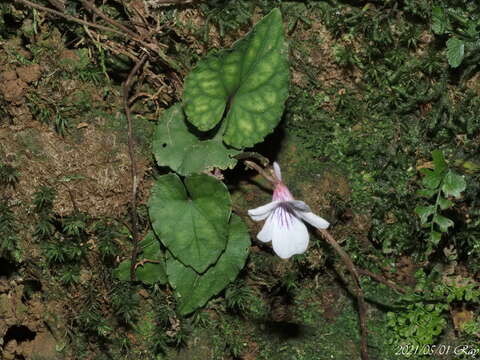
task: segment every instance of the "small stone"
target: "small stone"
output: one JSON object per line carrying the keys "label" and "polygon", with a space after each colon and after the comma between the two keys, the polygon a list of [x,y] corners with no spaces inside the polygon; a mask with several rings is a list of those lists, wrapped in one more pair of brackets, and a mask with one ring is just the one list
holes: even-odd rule
{"label": "small stone", "polygon": [[1,81],[5,81],[16,80],[17,78],[17,74],[15,70],[10,70],[12,71],[5,71],[1,73],[0,74],[0,79]]}
{"label": "small stone", "polygon": [[18,105],[19,104],[23,103],[24,99],[23,98],[27,85],[25,82],[20,79],[12,80],[0,83],[0,93],[2,94],[6,101],[8,101]]}
{"label": "small stone", "polygon": [[25,82],[28,83],[34,82],[40,79],[42,70],[40,65],[36,64],[32,64],[34,65],[25,66],[17,68],[16,71],[18,75],[19,78]]}
{"label": "small stone", "polygon": [[149,293],[144,289],[140,289],[138,292],[140,296],[141,295],[143,298],[147,298],[149,297]]}

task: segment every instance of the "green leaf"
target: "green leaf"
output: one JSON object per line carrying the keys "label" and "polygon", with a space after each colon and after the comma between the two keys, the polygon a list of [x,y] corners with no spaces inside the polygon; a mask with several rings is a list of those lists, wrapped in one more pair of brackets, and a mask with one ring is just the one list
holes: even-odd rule
{"label": "green leaf", "polygon": [[167,166],[181,175],[188,175],[194,173],[198,173],[218,168],[222,169],[233,168],[237,161],[231,157],[239,153],[239,151],[232,149],[227,149],[220,139],[200,140],[198,136],[191,132],[187,126],[181,104],[175,104],[164,112],[157,126],[153,140],[152,146],[154,155],[159,166]]}
{"label": "green leaf", "polygon": [[461,63],[463,59],[464,55],[465,45],[463,41],[457,38],[453,37],[447,41],[447,57],[449,65],[454,68],[458,67]]}
{"label": "green leaf", "polygon": [[436,6],[432,10],[432,29],[435,34],[440,35],[441,35],[449,31],[451,26],[446,13],[444,9],[441,7]]}
{"label": "green leaf", "polygon": [[464,176],[457,174],[450,170],[449,170],[445,176],[442,186],[442,190],[445,196],[453,196],[457,198],[461,197],[461,193],[466,189],[466,184]]}
{"label": "green leaf", "polygon": [[421,189],[417,191],[417,194],[420,196],[427,197],[425,198],[430,198],[437,193],[437,190],[435,189]]}
{"label": "green leaf", "polygon": [[[145,260],[149,260],[152,262],[147,262],[137,267],[136,274],[137,279],[147,284],[152,284],[156,283],[165,284],[167,281],[165,266],[164,256],[158,240],[153,232],[149,231],[143,240],[139,244],[139,252],[138,261]],[[131,260],[125,260],[114,270],[114,274],[120,281],[130,281],[130,268]]]}
{"label": "green leaf", "polygon": [[429,206],[419,206],[415,208],[415,212],[419,215],[422,225],[423,224],[427,223],[428,221],[429,216],[433,214],[435,211],[435,206],[431,205]]}
{"label": "green leaf", "polygon": [[188,314],[205,305],[210,298],[216,295],[225,288],[228,284],[234,280],[243,267],[247,257],[250,244],[250,239],[248,229],[238,216],[232,215],[231,221],[229,227],[229,232],[228,243],[224,253],[220,257],[217,263],[206,271],[204,274],[199,274],[189,267],[185,266],[171,255],[167,255],[167,271],[169,282],[175,290],[175,295],[177,299],[177,311],[182,315]]}
{"label": "green leaf", "polygon": [[430,242],[435,246],[437,246],[441,239],[442,234],[441,233],[436,231],[432,231],[430,234]]}
{"label": "green leaf", "polygon": [[171,253],[185,265],[193,267],[197,272],[202,273],[212,264],[216,262],[218,258],[225,248],[227,242],[228,224],[231,211],[231,202],[230,195],[225,185],[213,177],[203,174],[186,177],[185,186],[176,174],[167,174],[158,178],[152,190],[149,202],[149,213],[154,231]]}
{"label": "green leaf", "polygon": [[422,169],[421,172],[425,175],[422,180],[422,184],[428,189],[433,189],[433,190],[437,189],[440,184],[443,177],[441,173],[427,169]]}
{"label": "green leaf", "polygon": [[119,264],[117,268],[113,270],[113,275],[117,278],[122,281],[129,281],[130,279],[130,267],[131,261],[129,260],[125,260]]}
{"label": "green leaf", "polygon": [[454,222],[451,220],[441,215],[438,215],[438,214],[434,216],[433,220],[439,227],[441,232],[447,232],[449,227],[450,227],[454,226]]}
{"label": "green leaf", "polygon": [[438,200],[438,203],[441,209],[441,210],[445,210],[449,208],[453,205],[453,202],[440,196]]}
{"label": "green leaf", "polygon": [[439,174],[443,173],[446,169],[447,168],[447,164],[444,157],[443,152],[438,150],[434,150],[432,153],[432,156],[435,169],[434,172],[438,173]]}
{"label": "green leaf", "polygon": [[153,284],[158,282],[164,285],[167,281],[165,266],[164,254],[160,248],[160,244],[157,238],[153,232],[149,231],[144,240],[139,245],[142,250],[141,256],[138,260],[148,260],[144,264],[137,267],[136,272],[137,279],[147,284]]}
{"label": "green leaf", "polygon": [[274,9],[258,23],[246,37],[236,42],[231,49],[218,52],[199,62],[195,68],[187,77],[185,81],[184,99],[185,109],[189,121],[202,131],[212,130],[223,118],[224,123],[219,132],[224,130],[223,139],[227,144],[237,148],[249,147],[259,142],[274,129],[280,120],[284,109],[284,104],[288,96],[289,70],[283,32],[282,17],[279,9]]}

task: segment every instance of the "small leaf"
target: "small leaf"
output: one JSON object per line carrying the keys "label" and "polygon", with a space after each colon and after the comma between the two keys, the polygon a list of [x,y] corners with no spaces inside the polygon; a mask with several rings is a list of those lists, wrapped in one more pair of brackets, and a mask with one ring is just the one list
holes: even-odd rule
{"label": "small leaf", "polygon": [[181,315],[186,315],[205,305],[210,298],[216,295],[226,287],[230,282],[234,280],[244,265],[247,257],[250,244],[250,237],[247,229],[245,225],[238,216],[232,215],[231,221],[229,227],[229,234],[228,243],[224,253],[220,257],[218,262],[201,275],[189,267],[185,266],[171,255],[167,256],[167,270],[169,282],[175,290],[175,294],[178,303],[177,310]]}
{"label": "small leaf", "polygon": [[438,150],[434,150],[432,153],[432,156],[435,169],[434,171],[439,174],[443,173],[446,169],[447,168],[447,164],[444,157],[443,152]]}
{"label": "small leaf", "polygon": [[464,55],[465,45],[463,41],[457,38],[453,37],[447,41],[447,55],[448,63],[449,63],[451,67],[455,68],[459,66],[462,62]]}
{"label": "small leaf", "polygon": [[440,196],[438,200],[438,203],[441,209],[441,210],[445,210],[449,208],[453,205],[453,202],[448,199],[444,198]]}
{"label": "small leaf", "polygon": [[201,140],[193,133],[189,129],[185,121],[185,117],[182,108],[180,104],[175,104],[164,112],[157,126],[153,140],[152,146],[154,155],[159,166],[167,166],[176,172],[182,175],[188,175],[194,173],[198,173],[210,170],[214,168],[225,169],[234,167],[237,161],[231,157],[239,153],[239,151],[232,149],[227,149],[220,139]]}
{"label": "small leaf", "polygon": [[231,211],[231,202],[230,195],[225,185],[213,177],[204,174],[198,175],[192,175],[186,178],[185,186],[176,174],[168,174],[159,177],[152,189],[149,204],[149,213],[154,231],[172,254],[185,265],[194,268],[197,272],[202,273],[212,264],[216,262],[218,258],[225,248],[227,242],[228,228],[228,223]]}
{"label": "small leaf", "polygon": [[122,281],[129,281],[130,279],[130,267],[131,261],[129,260],[124,260],[119,264],[117,268],[113,270],[113,275],[117,278]]}
{"label": "small leaf", "polygon": [[457,198],[461,197],[461,193],[466,189],[466,184],[464,176],[457,174],[450,170],[449,170],[445,176],[442,186],[442,190],[445,196],[453,196]]}
{"label": "small leaf", "polygon": [[[166,284],[167,278],[165,267],[164,259],[157,260],[161,262],[157,263],[151,262],[147,262],[142,265],[138,266],[136,270],[136,276],[137,280],[141,281],[146,284],[152,285],[156,283]],[[149,258],[148,258],[150,260],[154,260]]]}
{"label": "small leaf", "polygon": [[152,284],[157,283],[165,284],[167,281],[165,266],[164,255],[160,247],[159,241],[153,232],[154,231],[149,231],[144,240],[139,245],[142,250],[141,257],[140,255],[138,261],[146,260],[145,264],[137,266],[136,273],[137,279],[147,284]]}
{"label": "small leaf", "polygon": [[429,216],[433,214],[435,212],[435,208],[432,204],[431,206],[419,206],[415,208],[415,212],[419,215],[422,225],[423,224],[427,223],[428,221]]}
{"label": "small leaf", "polygon": [[[157,283],[166,284],[167,278],[165,267],[164,259],[162,258],[159,263],[147,262],[144,264],[137,267],[136,272],[136,276],[137,280],[144,282],[143,283],[151,285]],[[119,264],[119,265],[114,271],[114,276],[123,281],[130,281],[130,268],[131,260],[125,260]]]}
{"label": "small leaf", "polygon": [[463,167],[464,171],[470,174],[474,174],[475,173],[480,172],[480,163],[474,161],[466,160],[468,161],[460,162],[460,165]]}
{"label": "small leaf", "polygon": [[421,189],[417,191],[417,193],[420,197],[421,196],[428,198],[431,198],[433,195],[437,193],[437,190],[435,189]]}
{"label": "small leaf", "polygon": [[437,6],[432,9],[432,29],[435,34],[440,35],[444,34],[445,33],[449,30],[451,26],[445,11],[442,7]]}
{"label": "small leaf", "polygon": [[225,127],[221,126],[220,131],[226,128],[222,138],[227,144],[237,148],[249,147],[259,142],[276,127],[280,120],[284,109],[284,104],[288,96],[289,70],[283,32],[282,16],[279,9],[274,9],[258,23],[246,37],[236,42],[232,49],[218,52],[199,62],[195,68],[187,77],[185,81],[184,99],[185,109],[189,121],[202,131],[212,130],[223,118]]}
{"label": "small leaf", "polygon": [[430,242],[435,246],[437,246],[441,239],[442,234],[441,233],[436,231],[432,231],[430,234]]}
{"label": "small leaf", "polygon": [[[152,231],[149,231],[143,240],[139,244],[139,252],[137,261],[145,260],[149,260],[152,262],[147,262],[137,267],[136,274],[137,279],[147,284],[152,284],[156,283],[165,284],[167,280],[164,257],[163,252],[161,251],[159,242],[155,235]],[[114,270],[114,274],[120,281],[130,281],[130,268],[131,260],[125,260]]]}
{"label": "small leaf", "polygon": [[441,182],[442,178],[442,174],[439,173],[428,169],[421,169],[423,170],[421,172],[425,175],[422,180],[422,183],[426,188],[435,190],[436,189],[437,189]]}
{"label": "small leaf", "polygon": [[434,216],[433,220],[439,227],[441,232],[447,232],[449,227],[450,227],[454,226],[454,222],[451,220],[441,215],[438,215],[438,214]]}

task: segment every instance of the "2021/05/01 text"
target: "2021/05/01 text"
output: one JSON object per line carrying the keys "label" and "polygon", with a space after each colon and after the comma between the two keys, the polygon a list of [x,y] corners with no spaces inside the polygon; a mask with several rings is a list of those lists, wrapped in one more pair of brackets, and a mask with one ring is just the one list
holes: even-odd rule
{"label": "2021/05/01 text", "polygon": [[403,344],[396,347],[395,352],[396,356],[426,355],[434,356],[434,355],[438,356],[455,355],[465,355],[470,356],[475,359],[477,355],[480,355],[480,348],[470,345],[446,345],[442,344],[436,345],[423,345],[421,346],[417,345]]}

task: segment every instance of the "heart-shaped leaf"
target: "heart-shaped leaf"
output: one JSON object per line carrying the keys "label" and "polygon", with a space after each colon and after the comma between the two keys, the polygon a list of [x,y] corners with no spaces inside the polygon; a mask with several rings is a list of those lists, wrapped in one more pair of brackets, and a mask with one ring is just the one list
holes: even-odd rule
{"label": "heart-shaped leaf", "polygon": [[225,185],[213,177],[203,174],[198,174],[185,178],[185,186],[176,174],[167,174],[158,178],[152,190],[149,202],[149,212],[153,228],[155,232],[163,243],[173,255],[185,265],[190,266],[198,272],[203,273],[211,264],[215,263],[225,248],[227,241],[229,219],[231,211],[231,202],[230,195]]}
{"label": "heart-shaped leaf", "polygon": [[[158,240],[153,232],[149,231],[143,240],[139,244],[139,252],[138,260],[141,265],[139,265],[136,270],[136,275],[137,279],[147,284],[159,283],[164,284],[167,282],[167,276],[165,270],[165,265],[164,256]],[[131,260],[124,260],[114,271],[115,276],[122,281],[130,281],[130,268]],[[141,264],[142,260],[145,263]]]}
{"label": "heart-shaped leaf", "polygon": [[246,37],[236,42],[231,49],[218,52],[201,61],[185,80],[184,101],[186,113],[189,121],[202,131],[213,129],[224,118],[225,123],[219,131],[225,130],[223,137],[224,142],[236,148],[249,147],[263,140],[265,136],[271,132],[280,121],[288,94],[289,72],[286,47],[284,41],[281,11],[275,8],[258,23]]}
{"label": "heart-shaped leaf", "polygon": [[247,257],[250,244],[250,239],[248,231],[245,225],[238,216],[232,215],[231,221],[229,227],[229,234],[227,247],[215,265],[210,268],[203,274],[199,274],[191,268],[184,265],[170,254],[167,257],[167,271],[169,282],[175,290],[175,294],[178,302],[177,307],[178,312],[183,315],[188,314],[205,305],[210,298],[216,295],[226,287],[230,282],[234,280],[244,265]]}
{"label": "heart-shaped leaf", "polygon": [[176,104],[165,111],[157,126],[153,141],[153,152],[159,166],[167,166],[181,175],[186,175],[208,171],[214,168],[226,169],[235,167],[237,161],[231,157],[239,153],[239,151],[232,149],[227,149],[224,145],[221,139],[201,140],[188,129],[185,119],[181,104]]}

